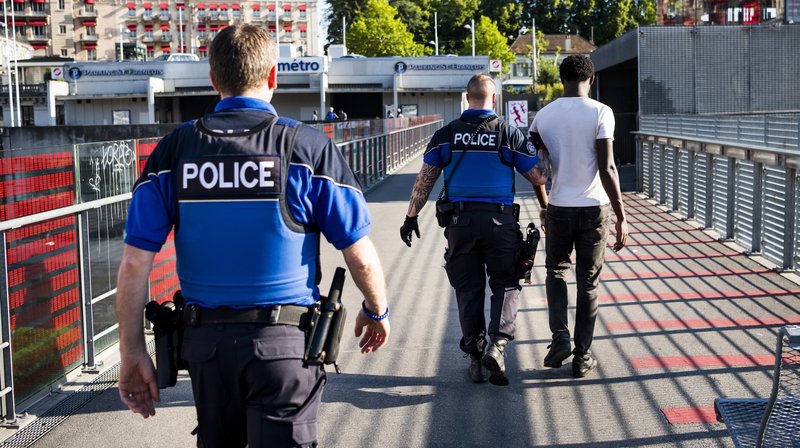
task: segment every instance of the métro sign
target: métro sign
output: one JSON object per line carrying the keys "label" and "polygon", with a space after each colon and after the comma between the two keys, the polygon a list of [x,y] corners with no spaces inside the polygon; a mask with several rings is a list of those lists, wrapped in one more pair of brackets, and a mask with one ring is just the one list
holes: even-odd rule
{"label": "m\u00e9tro sign", "polygon": [[278,73],[286,74],[322,73],[324,70],[324,58],[320,57],[302,57],[300,58],[279,58],[277,63]]}

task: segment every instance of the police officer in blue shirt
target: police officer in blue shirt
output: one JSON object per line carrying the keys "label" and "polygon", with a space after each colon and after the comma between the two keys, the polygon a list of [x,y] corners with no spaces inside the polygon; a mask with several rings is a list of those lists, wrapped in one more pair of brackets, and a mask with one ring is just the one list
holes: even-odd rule
{"label": "police officer in blue shirt", "polygon": [[182,355],[189,367],[198,419],[198,447],[316,447],[316,419],[326,377],[322,367],[303,364],[308,306],[318,301],[319,253],[320,233],[341,252],[357,286],[364,294],[363,311],[357,314],[355,332],[363,354],[380,349],[390,334],[384,276],[376,251],[369,239],[370,217],[359,183],[331,140],[312,128],[279,116],[269,102],[276,87],[275,45],[265,30],[253,25],[228,26],[212,42],[209,53],[210,79],[222,97],[213,114],[182,125],[159,142],[135,186],[126,227],[125,248],[118,277],[117,304],[121,361],[119,388],[121,400],[134,412],[146,418],[155,414],[154,403],[160,398],[153,364],[147,352],[142,325],[142,310],[148,298],[148,278],[154,257],[174,226],[178,276],[191,318],[186,321]]}
{"label": "police officer in blue shirt", "polygon": [[[432,138],[425,153],[423,166],[416,179],[405,221],[400,231],[402,240],[410,247],[413,232],[420,238],[417,216],[425,204],[437,178],[444,171],[444,199],[437,202],[437,215],[443,215],[439,224],[444,226],[448,245],[445,255],[447,275],[456,292],[462,336],[459,347],[470,356],[469,377],[476,383],[487,381],[485,369],[489,371],[489,382],[496,385],[508,385],[504,357],[507,343],[515,337],[515,322],[520,291],[519,278],[516,274],[517,254],[521,244],[518,219],[513,202],[515,169],[537,188],[547,181],[535,151],[522,132],[503,123],[492,109],[496,95],[493,79],[484,73],[471,77],[467,87],[468,109],[457,119],[437,131]],[[485,290],[487,273],[492,294],[488,330],[484,314]],[[486,342],[487,330],[490,341]]]}

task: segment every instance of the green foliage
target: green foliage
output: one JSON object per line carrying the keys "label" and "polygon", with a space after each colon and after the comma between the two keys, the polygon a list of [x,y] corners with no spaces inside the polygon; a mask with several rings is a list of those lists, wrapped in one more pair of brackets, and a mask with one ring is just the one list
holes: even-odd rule
{"label": "green foliage", "polygon": [[416,42],[424,45],[433,40],[434,12],[431,8],[429,0],[390,0],[389,2],[398,12],[399,17],[406,25],[408,30],[414,37]]}
{"label": "green foliage", "polygon": [[[481,16],[475,25],[476,30],[475,35],[475,55],[488,55],[490,59],[498,59],[502,61],[502,68],[504,73],[509,72],[511,67],[515,60],[515,55],[510,50],[506,39],[500,32],[497,27],[496,23],[487,17]],[[467,55],[471,55],[471,50],[472,40],[471,34],[463,42],[462,54]]]}
{"label": "green foliage", "polygon": [[482,0],[479,9],[480,14],[488,17],[495,22],[500,33],[507,38],[509,44],[513,43],[523,25],[522,20],[523,6],[519,1],[511,0]]}
{"label": "green foliage", "polygon": [[327,17],[329,22],[328,29],[328,44],[342,44],[343,34],[343,19],[346,19],[347,25],[352,24],[354,15],[362,10],[366,4],[368,0],[328,0],[329,7]]}
{"label": "green foliage", "polygon": [[551,85],[536,84],[535,92],[538,96],[540,102],[540,106],[542,107],[547,104],[562,96],[563,94],[563,86],[559,81],[558,83]]}
{"label": "green foliage", "polygon": [[[464,38],[471,35],[470,30],[465,28],[465,25],[470,24],[470,20],[475,17],[479,9],[480,0],[430,0],[430,6],[431,10],[430,17],[433,17],[433,10],[438,12],[439,27],[438,28],[439,34],[440,54],[456,54],[462,52]],[[433,32],[427,38],[427,40],[433,40]],[[471,52],[471,42],[469,48]]]}
{"label": "green foliage", "polygon": [[366,56],[422,56],[432,53],[430,48],[414,42],[413,35],[409,33],[404,23],[397,18],[398,13],[396,9],[389,4],[387,0],[368,0],[363,9],[355,14],[352,25],[348,27],[348,51]]}
{"label": "green foliage", "polygon": [[551,86],[560,82],[560,76],[558,67],[554,61],[541,59],[536,60],[538,65],[537,70],[537,75],[536,80],[538,84]]}

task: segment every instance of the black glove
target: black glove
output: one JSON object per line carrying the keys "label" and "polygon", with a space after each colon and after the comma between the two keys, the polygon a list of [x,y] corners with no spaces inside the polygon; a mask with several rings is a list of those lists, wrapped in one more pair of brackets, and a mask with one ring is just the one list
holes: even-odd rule
{"label": "black glove", "polygon": [[405,244],[411,248],[412,232],[416,233],[417,238],[420,239],[420,234],[418,224],[418,217],[409,217],[407,215],[403,224],[400,229],[401,238]]}

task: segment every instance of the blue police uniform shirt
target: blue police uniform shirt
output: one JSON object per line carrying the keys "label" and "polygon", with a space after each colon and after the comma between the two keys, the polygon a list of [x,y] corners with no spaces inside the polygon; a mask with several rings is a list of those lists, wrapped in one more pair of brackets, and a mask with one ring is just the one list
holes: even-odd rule
{"label": "blue police uniform shirt", "polygon": [[[370,233],[370,215],[359,183],[339,150],[331,140],[319,131],[296,121],[280,117],[269,103],[255,98],[232,97],[221,100],[213,113],[201,119],[205,128],[218,134],[212,135],[198,131],[197,120],[185,123],[162,139],[154,150],[134,188],[126,228],[125,243],[143,250],[159,252],[174,225],[178,277],[187,302],[209,307],[227,306],[237,308],[283,304],[312,304],[320,297],[316,282],[320,232],[338,250],[346,248]],[[299,127],[285,181],[280,178],[280,139],[265,135],[268,130],[247,134],[270,117],[275,118],[271,133]],[[286,226],[280,208],[279,191],[285,185],[286,208],[296,223],[313,230],[301,233]],[[206,191],[193,197],[197,191]]]}
{"label": "blue police uniform shirt", "polygon": [[[453,134],[451,126],[446,126],[436,132],[428,145],[423,159],[425,163],[443,169],[448,188],[448,197],[451,202],[480,202],[510,205],[514,202],[514,168],[521,174],[534,168],[539,160],[533,145],[527,140],[524,134],[515,127],[504,125],[501,132],[479,132],[471,142],[471,134],[466,136],[464,132]],[[460,121],[473,124],[477,124],[496,115],[492,109],[467,109],[461,114]],[[461,127],[457,120],[450,124]],[[492,138],[500,138],[499,142],[494,142]]]}

